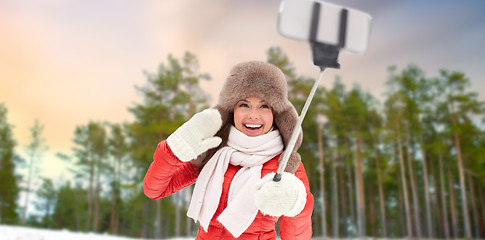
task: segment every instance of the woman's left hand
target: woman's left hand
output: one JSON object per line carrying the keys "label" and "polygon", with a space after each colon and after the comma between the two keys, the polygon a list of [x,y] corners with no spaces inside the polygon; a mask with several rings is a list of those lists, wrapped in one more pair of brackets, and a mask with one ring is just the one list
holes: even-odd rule
{"label": "woman's left hand", "polygon": [[255,203],[258,208],[264,214],[278,217],[283,215],[285,216],[292,217],[297,215],[304,209],[307,197],[305,187],[302,181],[293,174],[286,172],[282,174],[281,180],[277,182],[273,181],[274,173],[270,173],[263,177],[256,185],[256,190]]}

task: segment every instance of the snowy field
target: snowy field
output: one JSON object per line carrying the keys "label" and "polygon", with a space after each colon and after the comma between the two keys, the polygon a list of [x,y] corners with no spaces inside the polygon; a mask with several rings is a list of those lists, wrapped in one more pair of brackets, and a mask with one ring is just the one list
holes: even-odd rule
{"label": "snowy field", "polygon": [[[105,234],[83,233],[72,232],[65,230],[52,230],[40,229],[17,226],[1,225],[0,223],[0,240],[146,240],[139,238],[132,238],[116,236],[112,236]],[[376,238],[368,237],[366,238],[347,238],[344,240],[418,240],[415,238],[407,238],[403,239],[395,238]],[[337,238],[324,238],[314,237],[313,240],[337,240]],[[166,240],[194,240],[194,238],[171,238]],[[456,238],[453,240],[467,240],[463,239]],[[439,240],[437,239],[431,239],[429,238],[425,240]]]}
{"label": "snowy field", "polygon": [[[24,227],[16,226],[0,225],[0,240],[144,240],[142,239],[130,238],[126,237],[112,236],[105,234],[83,233],[78,233],[72,232],[65,230],[52,230],[40,229]],[[192,240],[195,238],[172,238],[169,240]]]}

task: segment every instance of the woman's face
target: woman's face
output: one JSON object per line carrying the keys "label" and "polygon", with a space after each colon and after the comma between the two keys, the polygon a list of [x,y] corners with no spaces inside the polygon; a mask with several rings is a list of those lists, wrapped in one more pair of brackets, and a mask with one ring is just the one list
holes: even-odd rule
{"label": "woman's face", "polygon": [[234,108],[234,123],[236,128],[240,131],[248,136],[253,137],[265,134],[270,130],[273,124],[273,116],[272,109],[266,101],[261,98],[255,96],[251,96],[239,101]]}

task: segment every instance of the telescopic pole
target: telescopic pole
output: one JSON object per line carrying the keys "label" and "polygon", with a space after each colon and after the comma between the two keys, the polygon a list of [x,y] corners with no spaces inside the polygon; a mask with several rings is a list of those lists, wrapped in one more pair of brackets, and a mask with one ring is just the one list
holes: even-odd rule
{"label": "telescopic pole", "polygon": [[340,21],[338,41],[338,45],[332,45],[319,42],[316,39],[319,19],[320,17],[320,4],[316,1],[313,5],[312,12],[310,32],[309,37],[312,50],[314,65],[320,67],[320,75],[316,80],[301,112],[293,131],[290,139],[283,154],[281,155],[276,173],[273,179],[274,182],[279,182],[286,167],[289,158],[292,153],[301,130],[301,125],[320,82],[323,76],[323,73],[326,68],[334,68],[339,69],[340,65],[338,62],[338,56],[341,48],[345,45],[348,11],[347,9],[343,8],[340,13]]}
{"label": "telescopic pole", "polygon": [[279,162],[278,168],[274,177],[273,181],[277,182],[280,181],[283,172],[286,167],[288,159],[293,151],[295,145],[301,130],[301,125],[317,89],[321,80],[323,76],[324,68],[320,72],[319,78],[315,80],[314,84],[301,112],[291,136],[286,148]]}

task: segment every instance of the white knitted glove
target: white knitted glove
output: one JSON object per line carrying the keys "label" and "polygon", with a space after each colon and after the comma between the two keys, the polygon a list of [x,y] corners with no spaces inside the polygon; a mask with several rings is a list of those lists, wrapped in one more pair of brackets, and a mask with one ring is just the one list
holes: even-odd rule
{"label": "white knitted glove", "polygon": [[167,142],[170,148],[176,157],[182,161],[186,162],[194,159],[201,154],[212,148],[214,148],[220,145],[222,141],[221,137],[214,136],[221,127],[222,121],[219,111],[215,109],[207,109],[196,114],[181,126],[167,138]]}
{"label": "white knitted glove", "polygon": [[270,173],[263,177],[256,185],[256,190],[255,203],[259,210],[264,214],[278,217],[282,215],[290,217],[296,216],[298,214],[303,210],[306,203],[306,190],[302,181],[293,174],[287,172],[283,172],[280,182],[274,182],[273,179],[275,173]]}

